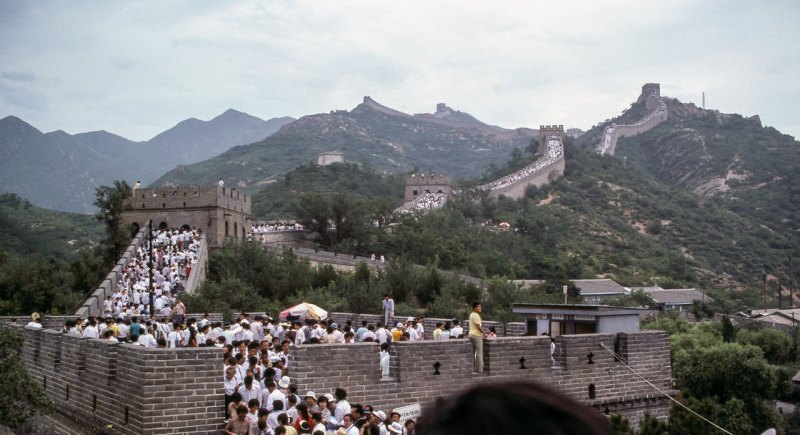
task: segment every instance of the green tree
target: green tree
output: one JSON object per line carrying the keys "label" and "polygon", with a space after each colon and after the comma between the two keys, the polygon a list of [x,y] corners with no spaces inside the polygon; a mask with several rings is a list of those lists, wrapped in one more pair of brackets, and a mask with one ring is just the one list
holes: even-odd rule
{"label": "green tree", "polygon": [[775,374],[764,358],[760,349],[754,346],[744,346],[733,343],[722,343],[717,345],[696,348],[689,351],[680,351],[674,354],[673,373],[680,387],[695,397],[716,397],[723,401],[736,397],[744,400],[761,398],[768,399],[772,397],[776,384]]}
{"label": "green tree", "polygon": [[20,336],[0,323],[0,422],[14,429],[18,428],[29,418],[38,412],[47,413],[52,412],[52,404],[38,383],[34,382],[27,370],[20,355],[23,340]]}
{"label": "green tree", "polygon": [[660,421],[649,413],[646,412],[642,420],[640,421],[639,426],[638,435],[663,435],[668,433],[668,425]]}
{"label": "green tree", "polygon": [[113,186],[101,186],[96,189],[96,198],[93,204],[98,208],[98,212],[94,215],[96,220],[105,224],[107,236],[104,242],[108,250],[106,257],[110,265],[119,259],[126,246],[130,243],[131,238],[130,229],[124,226],[121,219],[121,214],[125,209],[124,200],[132,196],[132,188],[124,181],[116,180]]}
{"label": "green tree", "polygon": [[621,414],[617,413],[612,413],[609,419],[611,426],[613,432],[618,435],[632,435],[633,431],[630,424],[630,420],[626,417]]}
{"label": "green tree", "polygon": [[783,332],[769,328],[763,328],[755,331],[746,329],[739,331],[736,337],[736,342],[745,345],[754,345],[761,349],[767,361],[772,364],[780,364],[789,361],[789,354],[791,346],[791,339],[789,335]]}

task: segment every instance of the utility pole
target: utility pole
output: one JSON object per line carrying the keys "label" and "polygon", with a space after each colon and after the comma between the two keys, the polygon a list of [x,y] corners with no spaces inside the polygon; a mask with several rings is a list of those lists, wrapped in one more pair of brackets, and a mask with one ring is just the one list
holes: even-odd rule
{"label": "utility pole", "polygon": [[151,317],[154,313],[154,289],[153,266],[153,234],[152,219],[148,222],[149,254],[149,265],[148,269],[149,281],[149,311]]}
{"label": "utility pole", "polygon": [[767,307],[767,282],[766,263],[763,267],[763,273],[762,271],[763,279],[763,288],[762,292],[763,296],[763,308],[766,313]]}
{"label": "utility pole", "polygon": [[793,277],[792,260],[792,255],[788,253],[789,265],[789,284],[790,302],[789,304],[790,308],[794,307],[793,290],[794,282],[793,284],[794,275]]}

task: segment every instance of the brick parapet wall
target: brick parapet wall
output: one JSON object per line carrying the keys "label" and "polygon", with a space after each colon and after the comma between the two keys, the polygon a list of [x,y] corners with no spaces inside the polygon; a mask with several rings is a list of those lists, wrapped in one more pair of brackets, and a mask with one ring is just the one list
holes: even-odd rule
{"label": "brick parapet wall", "polygon": [[[662,419],[668,415],[669,402],[661,394],[627,368],[624,363],[658,387],[674,395],[667,334],[658,330],[634,333],[569,335],[556,337],[555,365],[551,360],[549,336],[510,336],[484,341],[485,374],[472,374],[472,346],[468,339],[394,343],[391,348],[390,379],[382,379],[379,366],[379,346],[375,343],[320,345],[292,347],[289,360],[289,374],[301,392],[312,390],[318,394],[331,393],[338,387],[347,388],[350,403],[368,403],[385,410],[415,403],[426,405],[439,398],[480,383],[514,380],[530,380],[546,384],[601,412],[620,412],[637,424],[646,411]],[[61,416],[99,430],[111,425],[118,433],[212,433],[220,430],[223,413],[222,358],[218,348],[145,349],[139,346],[66,335],[46,329],[31,329],[12,325],[24,338],[22,356],[33,378],[43,386]],[[608,351],[615,349],[622,355],[621,361]]]}
{"label": "brick parapet wall", "polygon": [[111,431],[129,434],[208,433],[219,432],[222,428],[224,393],[221,378],[223,363],[218,348],[147,349],[134,345],[67,335],[44,329],[30,329],[15,325],[9,325],[24,338],[22,356],[33,379],[42,385],[61,416],[77,421],[82,425],[102,433]]}
{"label": "brick parapet wall", "polygon": [[547,184],[551,181],[563,175],[565,168],[565,160],[563,156],[555,162],[530,175],[502,188],[491,190],[489,193],[491,197],[498,197],[501,195],[511,198],[519,199],[523,197],[528,186],[532,185],[541,187]]}
{"label": "brick parapet wall", "polygon": [[137,250],[144,241],[145,229],[143,228],[133,239],[130,244],[107,276],[103,280],[83,305],[77,310],[76,315],[85,318],[89,316],[98,316],[103,314],[103,302],[107,297],[112,295],[117,288],[119,279],[123,271],[135,256]]}

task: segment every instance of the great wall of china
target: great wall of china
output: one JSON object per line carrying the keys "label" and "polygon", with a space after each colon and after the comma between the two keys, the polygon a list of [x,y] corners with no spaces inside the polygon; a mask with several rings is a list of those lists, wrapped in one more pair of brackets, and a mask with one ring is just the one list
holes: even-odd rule
{"label": "great wall of china", "polygon": [[[130,202],[132,209],[124,218],[141,228],[115,267],[74,316],[45,317],[45,329],[30,329],[13,323],[9,317],[0,318],[24,338],[22,357],[29,371],[55,405],[55,415],[46,418],[53,434],[97,433],[153,434],[176,433],[222,433],[223,412],[222,362],[218,348],[147,349],[139,346],[61,334],[57,330],[66,319],[101,315],[102,301],[116,289],[119,275],[144,240],[146,221],[177,227],[185,225],[201,228],[206,235],[203,253],[195,269],[195,281],[205,276],[207,249],[221,246],[222,239],[240,236],[251,222],[251,200],[246,194],[215,186],[197,189],[184,187],[137,190]],[[290,359],[291,377],[301,391],[332,392],[335,387],[345,387],[354,403],[370,403],[385,410],[411,404],[427,404],[472,385],[505,380],[531,380],[547,384],[602,413],[622,413],[636,425],[646,412],[663,420],[669,413],[669,399],[650,385],[648,381],[670,395],[674,395],[667,333],[652,331],[609,334],[564,335],[556,338],[556,351],[551,361],[549,337],[526,336],[525,324],[488,322],[504,336],[484,342],[485,374],[472,374],[471,345],[468,340],[405,342],[392,344],[390,379],[381,379],[377,346],[371,343],[338,345],[306,345],[293,348]],[[520,171],[481,187],[493,195],[522,196],[528,185],[548,182],[564,172],[563,126],[542,126],[540,146],[544,156]],[[655,84],[646,84],[641,97],[651,111],[645,119],[629,126],[614,126],[607,146],[597,152],[613,154],[616,138],[641,133],[667,119],[666,107]],[[450,193],[447,177],[437,176],[407,184],[407,191],[434,186],[436,193]],[[378,321],[377,316],[340,313],[330,313],[338,321]],[[335,262],[336,253],[306,253],[321,262]],[[394,115],[410,116],[387,108],[366,97],[364,102]],[[363,259],[348,257],[346,264]],[[283,234],[276,234],[277,240],[284,241]],[[426,319],[428,329],[435,319]]]}
{"label": "great wall of china", "polygon": [[[435,400],[475,384],[508,380],[531,380],[547,384],[602,413],[621,413],[637,423],[646,412],[662,419],[668,415],[669,399],[635,375],[634,371],[669,394],[673,394],[667,333],[650,331],[634,333],[566,335],[556,338],[556,353],[551,361],[549,337],[511,336],[485,341],[485,374],[472,374],[472,348],[468,339],[395,343],[391,349],[390,379],[380,376],[378,345],[371,343],[331,345],[308,345],[292,348],[289,359],[290,375],[300,391],[331,392],[338,387],[346,388],[352,403],[369,403],[384,411],[412,404],[428,405]],[[218,348],[149,349],[134,345],[67,335],[48,329],[33,329],[11,325],[24,339],[22,356],[30,373],[54,402],[56,413],[51,419],[56,433],[73,434],[90,432],[136,434],[194,433],[221,433],[223,416],[222,360]]]}
{"label": "great wall of china", "polygon": [[596,147],[596,153],[602,154],[614,155],[617,141],[621,137],[631,137],[645,132],[655,127],[668,118],[668,109],[663,99],[660,94],[660,85],[655,83],[648,83],[643,86],[641,94],[637,102],[644,102],[646,110],[651,110],[645,117],[632,124],[624,125],[612,124],[604,129],[603,135],[601,141]]}

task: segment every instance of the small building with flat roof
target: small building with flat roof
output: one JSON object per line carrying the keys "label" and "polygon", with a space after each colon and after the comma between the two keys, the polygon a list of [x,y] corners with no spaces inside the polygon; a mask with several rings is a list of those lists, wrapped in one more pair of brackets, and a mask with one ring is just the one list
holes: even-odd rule
{"label": "small building with flat roof", "polygon": [[513,312],[524,316],[526,325],[526,335],[541,335],[545,333],[553,337],[561,335],[630,332],[639,332],[640,316],[650,311],[643,308],[616,307],[601,305],[543,304],[534,304],[518,303],[512,305]]}

